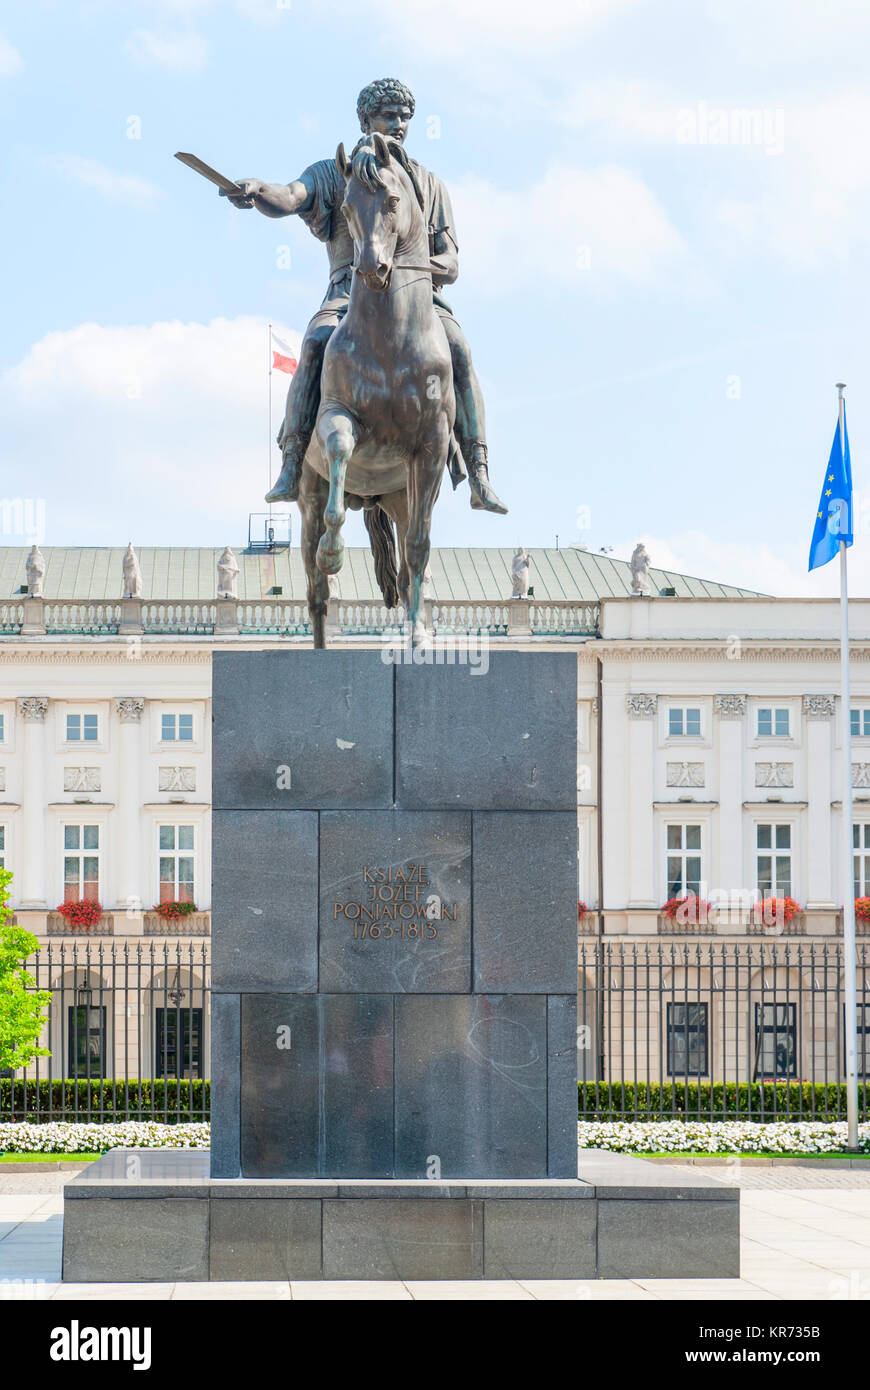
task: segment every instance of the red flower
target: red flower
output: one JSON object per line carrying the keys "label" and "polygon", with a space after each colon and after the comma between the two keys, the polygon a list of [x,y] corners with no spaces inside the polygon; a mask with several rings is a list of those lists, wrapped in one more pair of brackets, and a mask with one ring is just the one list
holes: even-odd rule
{"label": "red flower", "polygon": [[771,897],[765,898],[754,904],[753,913],[756,922],[763,922],[766,926],[771,926],[781,923],[789,923],[801,910],[800,905],[791,897],[786,896],[781,898]]}
{"label": "red flower", "polygon": [[588,910],[586,904],[580,900],[578,900],[578,922],[582,921]]}
{"label": "red flower", "polygon": [[695,925],[707,923],[711,906],[708,900],[698,898],[696,895],[690,893],[685,895],[671,898],[660,909],[669,920],[676,921],[682,925]]}
{"label": "red flower", "polygon": [[165,920],[177,920],[196,912],[197,908],[195,904],[189,901],[173,900],[153,905],[153,910]]}
{"label": "red flower", "polygon": [[103,908],[99,901],[88,899],[84,900],[70,900],[58,905],[57,910],[72,927],[88,928],[97,925],[103,916]]}
{"label": "red flower", "polygon": [[858,920],[865,921],[870,921],[870,897],[860,897],[855,899],[855,915]]}

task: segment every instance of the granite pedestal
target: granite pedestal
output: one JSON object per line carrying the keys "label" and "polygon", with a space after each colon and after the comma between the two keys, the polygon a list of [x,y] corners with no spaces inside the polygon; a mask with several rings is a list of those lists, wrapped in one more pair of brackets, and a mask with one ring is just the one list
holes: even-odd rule
{"label": "granite pedestal", "polygon": [[197,1155],[148,1156],[122,1181],[114,1158],[67,1186],[66,1279],[593,1277],[597,1274],[680,1272],[706,1263],[717,1276],[735,1267],[737,1206],[723,1185],[682,1179],[672,1194],[656,1169],[628,1182],[633,1194],[614,1197],[606,1181],[578,1180],[576,1127],[577,675],[574,655],[548,652],[491,654],[488,666],[390,663],[377,651],[215,653],[214,660],[211,1078],[212,1146],[208,1173]]}

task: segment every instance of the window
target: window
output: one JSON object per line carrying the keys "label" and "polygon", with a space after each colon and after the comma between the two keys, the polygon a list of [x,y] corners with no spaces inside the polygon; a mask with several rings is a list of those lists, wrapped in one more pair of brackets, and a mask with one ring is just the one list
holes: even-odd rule
{"label": "window", "polygon": [[667,1007],[667,1073],[671,1076],[703,1076],[708,1074],[708,1007],[707,1003],[689,1002],[669,1003]]}
{"label": "window", "polygon": [[701,737],[701,713],[700,708],[691,707],[687,708],[678,707],[669,709],[669,727],[668,732],[670,737],[680,736],[693,737]]}
{"label": "window", "polygon": [[190,825],[160,825],[159,833],[159,902],[179,901],[194,902],[194,827]]}
{"label": "window", "polygon": [[161,742],[188,741],[193,741],[193,714],[181,714],[163,713],[161,717]]}
{"label": "window", "polygon": [[853,825],[853,846],[854,850],[853,865],[854,897],[870,896],[870,823]]}
{"label": "window", "polygon": [[668,824],[666,828],[667,860],[667,898],[688,894],[700,895],[701,869],[701,825]]}
{"label": "window", "polygon": [[[857,709],[853,707],[850,711],[851,735],[854,737],[870,737],[870,708]],[[2,738],[2,733],[0,733],[0,738]]]}
{"label": "window", "polygon": [[98,714],[66,714],[66,738],[67,742],[81,741],[98,742]]}
{"label": "window", "polygon": [[156,1016],[155,1041],[156,1045],[155,1076],[182,1079],[187,1078],[198,1079],[202,1076],[201,1064],[202,1024],[203,1008],[166,1008],[158,1007],[155,1012]]}
{"label": "window", "polygon": [[[865,1077],[870,1076],[870,1005],[858,1001],[856,1006],[857,1024],[857,1075]],[[846,1013],[844,1004],[843,1009],[843,1045],[842,1049],[843,1065],[845,1070],[846,1044]]]}
{"label": "window", "polygon": [[65,825],[64,830],[64,901],[74,901],[84,899],[99,900],[99,877],[100,844],[99,825]]}
{"label": "window", "polygon": [[6,865],[5,861],[6,847],[5,825],[0,825],[0,869],[5,869]]}
{"label": "window", "polygon": [[790,896],[792,892],[791,853],[791,826],[787,824],[758,824],[756,828],[757,866],[757,887],[762,896]]}
{"label": "window", "polygon": [[791,1078],[797,1076],[796,1021],[796,1003],[766,1003],[755,1005],[756,1050],[755,1055],[754,1078]]}
{"label": "window", "polygon": [[759,737],[767,737],[788,738],[790,734],[790,712],[788,708],[772,708],[767,707],[757,709],[757,732]]}
{"label": "window", "polygon": [[68,1077],[100,1079],[105,1076],[105,1065],[106,1007],[86,1004],[77,1004],[68,1006]]}

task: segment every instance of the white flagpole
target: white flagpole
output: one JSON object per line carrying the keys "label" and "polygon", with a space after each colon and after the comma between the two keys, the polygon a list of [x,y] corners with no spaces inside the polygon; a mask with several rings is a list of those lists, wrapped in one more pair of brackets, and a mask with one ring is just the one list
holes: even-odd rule
{"label": "white flagpole", "polygon": [[[847,544],[840,540],[841,608],[841,676],[842,754],[843,860],[845,987],[845,1063],[847,1096],[848,1150],[858,1151],[857,1015],[856,947],[853,878],[853,795],[852,780],[847,555]],[[838,382],[840,443],[845,458],[844,384]]]}
{"label": "white flagpole", "polygon": [[[267,328],[268,395],[267,422],[267,492],[271,491],[272,451],[272,366],[273,359],[272,346],[272,324],[270,321]],[[269,503],[269,521],[271,522],[272,503]]]}

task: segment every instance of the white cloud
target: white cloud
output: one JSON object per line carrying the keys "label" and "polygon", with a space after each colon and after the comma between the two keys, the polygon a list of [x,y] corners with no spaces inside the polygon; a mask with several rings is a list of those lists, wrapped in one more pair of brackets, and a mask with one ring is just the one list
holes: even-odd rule
{"label": "white cloud", "polygon": [[98,161],[78,156],[57,156],[46,161],[72,181],[93,189],[111,201],[139,208],[150,208],[165,196],[160,188],[138,175],[116,173]]}
{"label": "white cloud", "polygon": [[583,130],[585,135],[618,145],[654,146],[671,152],[669,169],[693,180],[693,202],[709,235],[723,253],[742,255],[754,251],[777,256],[795,269],[845,258],[870,239],[870,96],[861,89],[848,89],[810,101],[768,78],[756,92],[674,90],[641,82],[601,81],[584,85],[552,112],[560,123]]}
{"label": "white cloud", "polygon": [[[644,0],[536,0],[535,4],[526,0],[412,0],[370,0],[365,13],[377,15],[389,29],[391,39],[409,39],[417,47],[423,35],[429,35],[442,59],[445,53],[466,57],[476,65],[483,52],[497,50],[526,53],[532,50],[549,50],[559,47],[601,23],[641,4]],[[356,0],[332,0],[332,7],[340,13],[360,13]]]}
{"label": "white cloud", "polygon": [[713,210],[714,225],[722,232],[722,243],[736,249],[761,248],[785,259],[794,269],[847,258],[855,249],[870,242],[870,149],[866,133],[870,126],[870,96],[863,92],[850,91],[810,104],[784,104],[784,156],[766,161],[763,175],[749,198],[725,198]]}
{"label": "white cloud", "polygon": [[[237,540],[245,534],[249,511],[262,511],[268,465],[275,477],[280,462],[276,445],[267,459],[265,414],[267,351],[265,324],[256,318],[247,317],[201,323],[164,322],[115,328],[89,323],[42,337],[0,380],[0,411],[4,419],[4,462],[8,475],[22,478],[46,500],[48,542],[115,544],[120,533],[137,535],[142,543],[201,543],[210,536]],[[273,379],[273,436],[282,416],[287,378],[277,373]],[[302,339],[291,327],[275,324],[276,331],[297,350]]]}
{"label": "white cloud", "polygon": [[4,36],[0,35],[0,77],[7,77],[15,75],[23,67],[23,60],[20,53]]}
{"label": "white cloud", "polygon": [[[547,280],[582,289],[587,282],[599,286],[614,278],[644,285],[654,284],[686,258],[686,246],[646,183],[628,170],[614,166],[587,171],[554,164],[538,184],[507,191],[473,176],[451,185],[464,279],[476,278],[493,292],[501,295],[507,282]],[[546,224],[546,242],[541,234]]]}
{"label": "white cloud", "polygon": [[126,42],[126,51],[133,60],[144,65],[155,65],[173,72],[188,73],[198,71],[205,67],[208,60],[209,46],[208,41],[194,30],[158,32],[141,28],[132,33]]}

